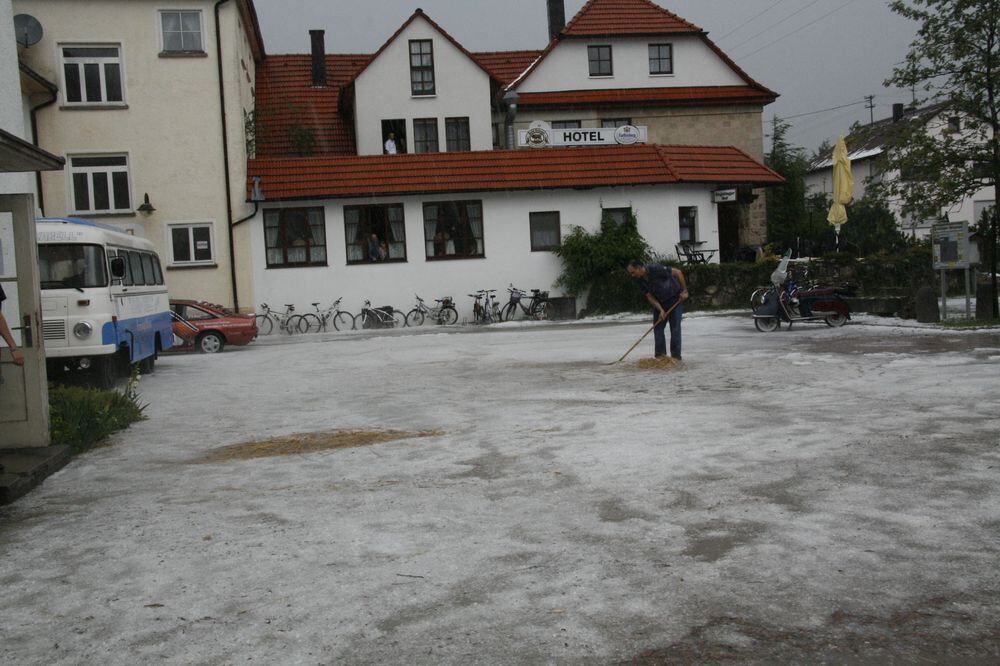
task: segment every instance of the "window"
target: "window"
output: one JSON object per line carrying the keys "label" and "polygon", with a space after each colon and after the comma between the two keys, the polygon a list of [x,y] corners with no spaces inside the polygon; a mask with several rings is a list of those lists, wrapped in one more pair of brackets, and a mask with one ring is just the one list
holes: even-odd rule
{"label": "window", "polygon": [[424,203],[424,209],[425,251],[428,259],[483,258],[484,253],[482,201],[457,201],[447,202]]}
{"label": "window", "polygon": [[214,264],[212,224],[208,223],[198,224],[170,225],[171,264],[175,265],[194,264]]}
{"label": "window", "polygon": [[414,152],[421,153],[439,152],[437,118],[426,118],[424,119],[414,119],[413,123],[414,129]]}
{"label": "window", "polygon": [[412,40],[409,42],[410,54],[411,94],[414,96],[435,95],[435,85],[432,40]]}
{"label": "window", "polygon": [[548,251],[559,246],[561,241],[560,214],[557,210],[550,212],[529,212],[529,220],[531,247],[531,251]]}
{"label": "window", "polygon": [[402,204],[350,206],[344,207],[345,234],[348,264],[406,261],[406,251],[404,209]]}
{"label": "window", "polygon": [[470,151],[471,147],[469,117],[445,118],[446,130],[446,148],[448,152],[463,151]]}
{"label": "window", "polygon": [[612,48],[609,44],[608,46],[588,46],[589,75],[593,77],[600,76],[613,76],[612,57]]}
{"label": "window", "polygon": [[148,282],[146,277],[153,278],[153,276],[145,276],[144,273],[141,253],[137,251],[127,251],[127,261],[133,284],[139,286],[150,284],[155,284],[155,278]]}
{"label": "window", "polygon": [[102,287],[107,285],[107,274],[103,248],[97,245],[39,243],[38,248],[38,265],[40,286],[41,290],[54,289]]}
{"label": "window", "polygon": [[948,130],[952,132],[957,132],[961,130],[961,120],[959,116],[950,116],[947,121],[948,125]]}
{"label": "window", "polygon": [[71,183],[72,199],[72,208],[75,213],[111,213],[132,212],[129,182],[128,159],[126,155],[119,155],[70,156],[68,171]]}
{"label": "window", "polygon": [[624,225],[627,221],[632,211],[630,207],[626,207],[622,208],[605,208],[601,211],[603,216],[609,216],[611,220],[615,225],[620,226]]}
{"label": "window", "polygon": [[269,209],[264,211],[265,241],[267,268],[315,266],[327,266],[324,209],[319,207],[308,208]]}
{"label": "window", "polygon": [[648,46],[649,68],[649,75],[664,75],[673,74],[672,49],[672,44],[651,44]]}
{"label": "window", "polygon": [[613,118],[609,119],[601,119],[602,128],[615,128],[623,126],[632,124],[631,118]]}
{"label": "window", "polygon": [[697,207],[679,207],[679,224],[680,232],[679,237],[681,242],[697,242]]}
{"label": "window", "polygon": [[202,44],[201,11],[171,11],[160,11],[163,53],[204,53]]}
{"label": "window", "polygon": [[561,120],[559,121],[551,121],[551,129],[577,129],[581,128],[581,120]]}
{"label": "window", "polygon": [[124,100],[120,51],[120,47],[116,45],[104,46],[63,46],[62,51],[65,103],[70,104],[90,105],[105,104],[123,104]]}
{"label": "window", "polygon": [[189,304],[174,303],[169,307],[177,314],[183,318],[190,321],[214,319],[218,316],[210,312]]}

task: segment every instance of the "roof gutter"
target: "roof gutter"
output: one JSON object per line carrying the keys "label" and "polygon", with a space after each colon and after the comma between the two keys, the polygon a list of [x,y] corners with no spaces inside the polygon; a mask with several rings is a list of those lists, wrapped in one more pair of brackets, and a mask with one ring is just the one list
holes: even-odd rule
{"label": "roof gutter", "polygon": [[228,147],[228,135],[222,54],[220,15],[220,7],[230,0],[217,0],[214,7],[216,50],[221,121],[222,143],[222,152],[224,167],[224,178],[226,205],[226,225],[228,237],[230,268],[230,279],[234,310],[239,312],[236,271],[236,261],[233,226],[232,193],[230,179],[230,163]]}

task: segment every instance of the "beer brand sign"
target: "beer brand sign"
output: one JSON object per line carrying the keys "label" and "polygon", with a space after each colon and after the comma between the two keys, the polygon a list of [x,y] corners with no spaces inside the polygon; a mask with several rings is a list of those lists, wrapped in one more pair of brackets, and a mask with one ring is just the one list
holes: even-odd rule
{"label": "beer brand sign", "polygon": [[647,126],[639,127],[628,125],[611,128],[575,128],[553,129],[546,123],[536,121],[528,130],[518,130],[518,146],[538,148],[547,147],[613,145],[629,145],[647,142]]}

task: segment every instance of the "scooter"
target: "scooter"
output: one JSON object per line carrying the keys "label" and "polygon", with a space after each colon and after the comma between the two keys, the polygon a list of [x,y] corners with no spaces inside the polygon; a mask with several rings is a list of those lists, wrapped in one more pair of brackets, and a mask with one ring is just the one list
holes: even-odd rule
{"label": "scooter", "polygon": [[790,328],[793,323],[801,321],[823,321],[830,327],[840,327],[850,319],[850,306],[836,287],[817,287],[806,290],[792,290],[787,288],[788,273],[787,268],[791,253],[788,251],[771,277],[772,287],[765,293],[762,304],[753,312],[754,326],[761,332],[770,332],[779,328],[782,321],[787,322]]}

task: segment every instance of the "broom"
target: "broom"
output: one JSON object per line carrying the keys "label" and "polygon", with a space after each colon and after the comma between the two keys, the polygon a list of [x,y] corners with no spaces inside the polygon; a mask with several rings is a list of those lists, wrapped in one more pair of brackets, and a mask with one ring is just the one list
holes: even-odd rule
{"label": "broom", "polygon": [[[659,321],[657,321],[626,351],[621,358],[614,362],[605,365],[614,365],[623,361],[654,329]],[[676,308],[680,301],[678,300],[664,313],[664,320],[668,317],[672,311]]]}

